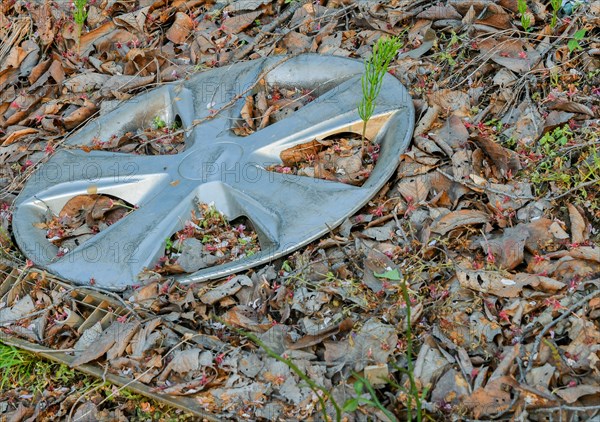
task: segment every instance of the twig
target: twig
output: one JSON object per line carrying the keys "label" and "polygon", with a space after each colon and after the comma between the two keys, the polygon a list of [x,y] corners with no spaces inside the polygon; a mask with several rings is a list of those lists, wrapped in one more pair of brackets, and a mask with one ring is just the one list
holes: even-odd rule
{"label": "twig", "polygon": [[535,197],[526,195],[517,195],[511,194],[507,192],[503,192],[489,187],[477,185],[477,184],[458,179],[451,175],[445,172],[439,168],[436,168],[437,173],[438,172],[452,181],[453,181],[469,188],[476,191],[478,190],[482,190],[499,195],[503,195],[512,199],[519,200],[525,199],[530,200],[536,199]]}
{"label": "twig", "polygon": [[[560,316],[544,327],[541,332],[537,335],[529,358],[527,367],[525,371],[524,376],[531,371],[535,357],[539,348],[541,342],[544,336],[555,326],[560,322],[565,319],[582,306],[590,300],[596,296],[600,295],[600,289],[599,289],[592,292],[585,296],[569,308],[563,312]],[[521,382],[525,381],[523,376]]]}
{"label": "twig", "polygon": [[548,412],[553,411],[568,410],[580,412],[588,411],[593,410],[600,410],[600,405],[596,405],[594,406],[561,406],[545,408],[529,409],[528,410],[528,411],[533,412]]}
{"label": "twig", "polygon": [[262,71],[260,75],[255,79],[257,80],[246,89],[235,96],[228,102],[219,109],[210,115],[205,117],[201,119],[194,120],[191,125],[189,129],[193,128],[200,124],[204,122],[212,119],[222,112],[224,110],[232,106],[240,99],[255,88],[266,75],[289,60],[299,55],[301,53],[296,53],[284,57],[276,63]]}
{"label": "twig", "polygon": [[[87,390],[82,393],[76,400],[71,407],[67,420],[69,422],[73,421],[73,414],[76,406],[86,395],[103,387],[106,383],[104,380],[103,382],[94,387]],[[75,420],[75,422],[83,418],[84,418],[90,414],[91,410],[80,416]]]}
{"label": "twig", "polygon": [[238,50],[236,55],[235,53],[233,57],[233,61],[237,61],[241,60],[251,53],[257,45],[261,42],[266,38],[268,33],[272,31],[277,27],[281,27],[283,23],[289,19],[302,4],[301,2],[293,2],[287,10],[278,17],[272,22],[264,26],[259,35],[251,42],[242,49]]}
{"label": "twig", "polygon": [[549,198],[550,201],[554,201],[564,197],[578,190],[591,185],[595,185],[599,183],[600,183],[600,178],[596,178],[596,179],[589,181],[583,183],[568,190],[564,192],[559,195],[555,196]]}

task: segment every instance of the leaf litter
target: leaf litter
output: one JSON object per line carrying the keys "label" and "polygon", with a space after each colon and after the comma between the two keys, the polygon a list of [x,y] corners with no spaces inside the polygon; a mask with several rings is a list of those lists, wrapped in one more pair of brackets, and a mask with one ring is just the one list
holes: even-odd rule
{"label": "leaf litter", "polygon": [[153,270],[160,274],[192,273],[200,269],[229,262],[256,254],[261,250],[257,235],[247,218],[241,217],[230,222],[213,204],[197,203],[197,209],[192,211],[190,219],[185,222],[183,229],[177,232],[167,239],[165,254]]}
{"label": "leaf litter", "polygon": [[[0,244],[2,248],[0,324],[2,332],[54,350],[72,350],[73,365],[97,362],[110,374],[141,382],[164,395],[187,397],[220,418],[273,420],[319,418],[319,397],[296,373],[232,328],[254,332],[272,351],[290,360],[341,404],[359,396],[356,375],[368,378],[379,403],[400,421],[407,418],[408,325],[412,330],[413,369],[424,412],[435,421],[453,418],[590,420],[598,416],[600,393],[600,294],[597,283],[600,272],[600,155],[598,147],[600,1],[583,2],[569,12],[564,5],[552,26],[553,7],[547,2],[528,2],[529,31],[523,29],[517,2],[451,1],[440,3],[322,1],[318,4],[281,1],[88,1],[88,16],[77,49],[76,30],[66,3],[21,0],[0,5]],[[209,205],[201,204],[182,231],[174,234],[159,269],[145,273],[139,285],[117,298],[68,287],[22,260],[10,237],[11,203],[32,171],[61,145],[62,138],[94,116],[109,102],[119,102],[160,83],[181,80],[198,71],[242,60],[287,53],[314,52],[365,59],[380,36],[400,34],[405,44],[389,71],[409,88],[419,116],[412,146],[401,156],[398,172],[376,197],[329,236],[280,261],[225,280],[198,285],[178,285],[168,275],[238,258],[260,246],[248,221],[241,230],[215,209],[210,227],[201,224]],[[376,160],[375,143],[364,158],[357,155],[357,139],[342,133],[335,139],[316,140],[281,153],[282,165],[271,170],[360,184]],[[42,222],[51,242],[69,249],[135,209],[135,204],[91,192],[71,199],[59,213]],[[111,419],[134,415],[136,405],[120,397],[116,407],[92,393],[93,407],[69,398],[69,388],[44,392],[53,405],[37,407],[40,398],[21,386],[2,390],[4,416],[13,420],[75,416]],[[318,94],[261,84],[243,99],[232,131],[241,136],[257,133],[311,101]],[[88,148],[147,154],[173,154],[185,148],[185,129],[157,120],[146,128],[100,140]],[[368,393],[347,420],[388,419]],[[406,282],[411,318],[401,290]],[[336,414],[329,398],[326,413]]]}

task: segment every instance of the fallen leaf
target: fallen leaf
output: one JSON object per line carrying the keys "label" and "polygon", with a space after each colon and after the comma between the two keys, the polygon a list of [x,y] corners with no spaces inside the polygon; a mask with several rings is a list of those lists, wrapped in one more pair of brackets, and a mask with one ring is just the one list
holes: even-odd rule
{"label": "fallen leaf", "polygon": [[583,216],[576,207],[572,204],[567,204],[571,226],[571,242],[575,244],[579,244],[583,243],[588,239],[586,223]]}
{"label": "fallen leaf", "polygon": [[481,211],[473,210],[460,210],[451,212],[434,221],[431,227],[431,231],[444,235],[449,232],[457,228],[469,225],[486,223],[490,220],[488,214]]}
{"label": "fallen leaf", "polygon": [[226,297],[232,296],[245,286],[253,286],[252,280],[248,277],[244,275],[239,275],[209,291],[201,296],[200,300],[204,303],[211,305]]}
{"label": "fallen leaf", "polygon": [[477,136],[472,138],[473,141],[480,146],[485,153],[490,157],[496,166],[500,169],[503,176],[505,176],[510,172],[515,175],[521,168],[520,160],[516,153],[503,147],[491,139],[481,136]]}
{"label": "fallen leaf", "polygon": [[128,332],[139,323],[135,322],[129,323],[121,323],[117,321],[113,321],[110,326],[103,331],[100,335],[99,338],[77,356],[71,363],[71,367],[76,367],[99,358],[111,349],[117,341],[121,341],[126,337],[122,335]]}
{"label": "fallen leaf", "polygon": [[467,288],[480,292],[500,297],[517,297],[523,288],[523,280],[519,281],[512,280],[502,275],[498,272],[492,271],[480,271],[458,270],[457,277],[461,286]]}
{"label": "fallen leaf", "polygon": [[489,58],[498,64],[507,68],[516,73],[523,74],[532,70],[534,65],[541,59],[540,53],[527,41],[517,39],[503,38],[497,39],[489,38],[477,44],[478,45],[484,57]]}
{"label": "fallen leaf", "polygon": [[556,395],[557,395],[566,401],[566,403],[570,404],[574,403],[584,396],[592,395],[596,396],[596,400],[600,398],[600,386],[584,385],[577,385],[579,386],[564,388],[566,389],[560,389],[556,391]]}
{"label": "fallen leaf", "polygon": [[320,142],[314,140],[307,143],[298,145],[287,149],[281,152],[280,157],[284,165],[289,166],[293,166],[300,162],[307,160],[311,156],[313,157],[317,155],[323,146]]}

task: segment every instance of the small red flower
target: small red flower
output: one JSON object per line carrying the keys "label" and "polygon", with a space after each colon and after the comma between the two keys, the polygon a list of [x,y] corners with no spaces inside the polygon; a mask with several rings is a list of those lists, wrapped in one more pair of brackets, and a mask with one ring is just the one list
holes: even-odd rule
{"label": "small red flower", "polygon": [[501,310],[498,315],[501,321],[505,321],[509,323],[511,322],[508,314],[505,310]]}

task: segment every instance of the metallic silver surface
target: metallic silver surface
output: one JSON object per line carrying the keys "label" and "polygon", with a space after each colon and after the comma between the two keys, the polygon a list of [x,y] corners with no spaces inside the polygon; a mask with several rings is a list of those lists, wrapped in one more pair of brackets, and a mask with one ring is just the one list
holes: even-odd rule
{"label": "metallic silver surface", "polygon": [[[276,66],[283,58],[275,57],[237,64],[195,75],[185,81],[167,85],[135,97],[89,123],[66,140],[66,145],[92,145],[95,138],[106,140],[111,136],[151,126],[153,118],[160,115],[168,124],[179,116],[186,131],[186,150],[178,155],[146,156],[98,151],[85,152],[75,148],[60,150],[31,177],[18,197],[13,218],[14,235],[22,252],[37,265],[78,284],[90,284],[91,278],[96,286],[112,290],[121,290],[137,282],[137,276],[145,268],[152,268],[164,253],[165,240],[184,226],[197,202],[212,203],[229,219],[245,216],[251,220],[259,236],[262,252],[242,259],[177,277],[181,282],[198,282],[229,275],[283,256],[324,235],[366,204],[394,172],[400,156],[409,144],[414,126],[414,110],[408,91],[391,75],[386,75],[370,127],[381,147],[379,159],[368,180],[360,187],[324,180],[267,171],[264,167],[281,162],[279,154],[289,147],[340,132],[361,132],[362,124],[356,109],[361,97],[362,61],[308,54],[292,58]],[[56,215],[73,196],[90,192],[112,195],[137,205],[138,209],[62,257],[57,258],[58,248],[46,239],[46,230],[35,227],[50,211]],[[284,119],[246,137],[236,137],[230,129],[239,117],[246,93],[235,104],[197,125],[192,121],[204,120],[254,84],[263,71],[273,67],[265,77],[267,84],[314,91],[319,97]]]}

